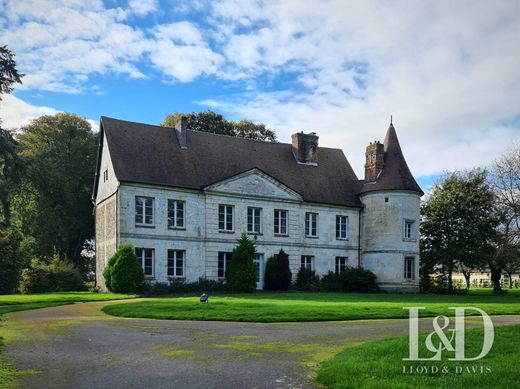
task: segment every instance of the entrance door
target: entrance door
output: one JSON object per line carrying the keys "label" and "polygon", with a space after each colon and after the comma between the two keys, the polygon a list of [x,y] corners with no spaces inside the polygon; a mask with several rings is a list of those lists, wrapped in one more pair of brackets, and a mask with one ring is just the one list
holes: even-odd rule
{"label": "entrance door", "polygon": [[258,268],[258,271],[257,290],[261,290],[263,289],[264,269],[264,254],[259,254],[257,253],[254,260],[255,264],[257,264]]}

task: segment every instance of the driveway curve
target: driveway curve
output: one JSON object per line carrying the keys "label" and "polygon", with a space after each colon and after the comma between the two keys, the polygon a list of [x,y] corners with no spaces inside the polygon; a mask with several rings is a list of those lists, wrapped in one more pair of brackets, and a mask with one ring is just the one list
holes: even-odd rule
{"label": "driveway curve", "polygon": [[[370,340],[408,334],[408,320],[376,320],[341,322],[274,323],[259,323],[176,321],[145,319],[131,319],[108,316],[101,311],[102,306],[117,302],[81,303],[9,314],[0,331],[7,341],[6,357],[16,368],[26,371],[20,378],[23,388],[210,388],[315,388],[313,380],[320,363],[345,348]],[[494,324],[520,324],[520,316],[493,317]],[[468,318],[469,324],[479,322]],[[431,323],[427,318],[422,324]]]}

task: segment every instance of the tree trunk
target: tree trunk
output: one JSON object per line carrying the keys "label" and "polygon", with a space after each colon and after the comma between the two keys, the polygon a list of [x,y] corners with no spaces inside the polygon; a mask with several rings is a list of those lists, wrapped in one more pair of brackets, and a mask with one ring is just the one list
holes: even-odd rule
{"label": "tree trunk", "polygon": [[469,289],[470,287],[470,279],[471,273],[463,273],[466,281],[466,288]]}
{"label": "tree trunk", "polygon": [[493,284],[493,293],[498,293],[502,292],[501,285],[500,287],[500,282],[502,270],[497,267],[490,267],[491,275],[491,280]]}
{"label": "tree trunk", "polygon": [[453,283],[452,278],[453,268],[452,266],[448,266],[448,290],[449,292],[453,292]]}
{"label": "tree trunk", "polygon": [[512,289],[513,285],[512,284],[512,272],[508,272],[509,284],[509,289]]}

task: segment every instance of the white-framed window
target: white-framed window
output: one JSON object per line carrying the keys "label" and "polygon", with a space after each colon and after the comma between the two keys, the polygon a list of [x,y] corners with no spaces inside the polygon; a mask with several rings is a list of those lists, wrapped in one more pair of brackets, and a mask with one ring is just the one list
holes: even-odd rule
{"label": "white-framed window", "polygon": [[108,179],[108,169],[106,169],[103,173],[103,180],[105,183]]}
{"label": "white-framed window", "polygon": [[404,279],[407,280],[414,280],[415,278],[415,257],[411,256],[409,257],[405,257],[404,260]]}
{"label": "white-framed window", "polygon": [[341,240],[347,240],[348,238],[348,216],[337,215],[336,218],[336,239]]}
{"label": "white-framed window", "polygon": [[150,248],[136,248],[135,251],[137,257],[140,261],[145,277],[154,277],[154,268],[155,256],[154,249]]}
{"label": "white-framed window", "polygon": [[184,250],[179,250],[169,249],[167,255],[168,253],[167,260],[167,276],[171,277],[180,278],[185,278],[185,259],[186,255]]}
{"label": "white-framed window", "polygon": [[222,205],[222,203],[219,207],[219,231],[225,231],[232,232],[234,229],[234,206],[230,205]]}
{"label": "white-framed window", "polygon": [[415,238],[414,235],[414,221],[410,220],[405,220],[404,223],[404,228],[403,235],[404,239],[406,239],[410,240]]}
{"label": "white-framed window", "polygon": [[154,198],[150,197],[140,196],[135,196],[135,221],[136,225],[145,226],[154,226]]}
{"label": "white-framed window", "polygon": [[303,267],[309,269],[314,270],[314,256],[306,255],[302,255],[301,258],[301,267]]}
{"label": "white-framed window", "polygon": [[247,232],[250,233],[260,234],[262,231],[262,208],[248,207],[247,210]]}
{"label": "white-framed window", "polygon": [[176,200],[168,199],[168,228],[173,229],[185,229],[185,201]]}
{"label": "white-framed window", "polygon": [[340,273],[345,270],[346,270],[348,262],[348,257],[338,256],[336,257],[335,258],[335,271],[336,273]]}
{"label": "white-framed window", "polygon": [[219,252],[218,255],[218,277],[220,278],[224,278],[227,269],[231,260],[231,252]]}
{"label": "white-framed window", "polygon": [[305,215],[305,235],[308,237],[317,237],[318,235],[318,213],[307,212]]}
{"label": "white-framed window", "polygon": [[277,235],[288,235],[288,211],[286,210],[275,209],[274,212],[274,234]]}

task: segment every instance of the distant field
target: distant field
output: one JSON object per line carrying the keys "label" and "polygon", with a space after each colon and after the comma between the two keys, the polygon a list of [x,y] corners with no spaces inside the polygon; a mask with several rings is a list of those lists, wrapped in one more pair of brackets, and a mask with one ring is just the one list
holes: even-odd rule
{"label": "distant field", "polygon": [[498,315],[520,314],[520,294],[518,290],[502,295],[494,295],[486,290],[480,288],[467,295],[399,294],[385,294],[381,293],[367,294],[344,293],[260,292],[249,294],[210,294],[209,304],[200,304],[198,297],[175,297],[151,298],[140,302],[111,305],[103,308],[104,312],[115,316],[163,319],[270,322],[323,321],[398,318],[407,318],[408,312],[402,308],[408,306],[425,306],[425,310],[421,311],[421,316],[434,316],[440,314],[452,314],[448,307],[455,306],[473,306],[481,308],[489,314]]}

